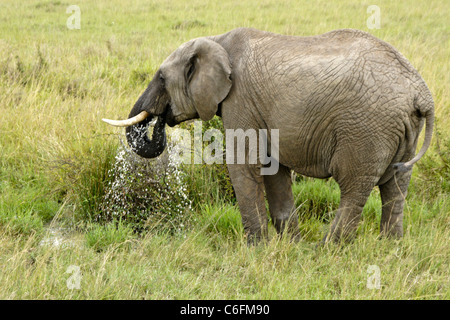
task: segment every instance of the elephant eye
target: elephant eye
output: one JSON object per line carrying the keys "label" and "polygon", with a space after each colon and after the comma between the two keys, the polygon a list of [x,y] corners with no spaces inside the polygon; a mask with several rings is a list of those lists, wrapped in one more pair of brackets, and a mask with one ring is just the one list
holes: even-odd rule
{"label": "elephant eye", "polygon": [[195,67],[194,60],[196,58],[192,58],[194,59],[191,59],[189,64],[187,70],[186,78],[188,82],[191,80],[192,76],[195,71]]}
{"label": "elephant eye", "polygon": [[165,79],[162,73],[159,74],[159,79],[164,87],[165,84]]}

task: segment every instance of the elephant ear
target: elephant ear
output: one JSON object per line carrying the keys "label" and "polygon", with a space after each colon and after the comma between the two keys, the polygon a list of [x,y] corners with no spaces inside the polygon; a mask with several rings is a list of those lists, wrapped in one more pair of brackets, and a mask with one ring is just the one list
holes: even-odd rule
{"label": "elephant ear", "polygon": [[205,121],[212,119],[217,112],[219,104],[225,99],[229,92],[232,85],[231,76],[231,67],[228,54],[222,46],[211,40],[204,38],[199,38],[194,42],[193,54],[190,60],[190,65],[188,69],[187,76],[192,100],[196,110],[201,119]]}

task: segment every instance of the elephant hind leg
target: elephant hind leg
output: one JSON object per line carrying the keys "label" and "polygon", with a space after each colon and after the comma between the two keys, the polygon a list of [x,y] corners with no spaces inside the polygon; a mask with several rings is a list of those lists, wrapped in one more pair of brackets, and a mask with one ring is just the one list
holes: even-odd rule
{"label": "elephant hind leg", "polygon": [[379,186],[382,203],[382,215],[380,225],[380,231],[381,235],[396,238],[401,238],[403,235],[403,210],[406,194],[407,196],[407,190],[411,176],[412,170],[405,172],[397,172],[392,178],[382,185]]}
{"label": "elephant hind leg", "polygon": [[298,216],[295,210],[294,201],[292,191],[292,184],[290,172],[290,169],[284,166],[280,165],[278,172],[274,175],[264,175],[264,183],[269,207],[269,211],[274,225],[277,231],[280,235],[287,231],[292,236],[295,241],[300,240],[300,234],[298,226]]}
{"label": "elephant hind leg", "polygon": [[357,228],[360,221],[363,208],[374,187],[376,186],[391,161],[393,156],[387,149],[383,149],[383,139],[374,140],[371,136],[377,132],[369,126],[365,130],[355,132],[353,136],[342,145],[336,145],[337,152],[333,156],[331,160],[329,169],[331,174],[338,184],[341,192],[339,208],[333,221],[329,233],[324,239],[324,241],[332,240],[339,241],[349,241],[354,237]]}
{"label": "elephant hind leg", "polygon": [[373,188],[376,185],[377,177],[371,176],[366,176],[364,177],[355,177],[355,182],[350,189],[347,185],[340,184],[341,194],[340,204],[335,217],[332,223],[329,233],[324,237],[323,242],[326,242],[333,239],[335,242],[344,241],[349,241],[353,239],[360,221],[363,208]]}

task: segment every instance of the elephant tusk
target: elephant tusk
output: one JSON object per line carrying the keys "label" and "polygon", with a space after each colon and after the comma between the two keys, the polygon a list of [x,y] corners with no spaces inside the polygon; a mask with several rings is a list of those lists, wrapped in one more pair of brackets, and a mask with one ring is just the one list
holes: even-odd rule
{"label": "elephant tusk", "polygon": [[146,111],[142,111],[142,112],[135,116],[131,118],[124,120],[117,120],[103,119],[101,120],[113,126],[122,127],[128,127],[143,121],[145,119],[151,114]]}

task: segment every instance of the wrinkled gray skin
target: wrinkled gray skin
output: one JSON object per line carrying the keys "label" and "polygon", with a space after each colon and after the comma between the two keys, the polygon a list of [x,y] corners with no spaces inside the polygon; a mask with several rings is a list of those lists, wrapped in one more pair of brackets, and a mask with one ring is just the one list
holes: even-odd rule
{"label": "wrinkled gray skin", "polygon": [[310,177],[323,178],[333,177],[339,185],[341,192],[340,204],[330,230],[323,240],[351,239],[357,227],[363,207],[372,189],[379,185],[382,202],[381,234],[400,238],[403,233],[403,207],[412,168],[403,163],[414,157],[419,134],[426,120],[426,141],[431,139],[434,115],[434,107],[431,95],[422,78],[403,56],[390,45],[366,33],[355,30],[339,30],[312,37],[285,36],[241,27],[222,35],[195,39],[183,44],[164,61],[146,90],[136,103],[129,116],[133,117],[144,110],[159,118],[151,141],[146,136],[146,125],[150,119],[127,129],[129,141],[137,153],[145,157],[155,157],[165,149],[164,123],[173,126],[186,120],[197,118],[207,121],[217,114],[222,117],[225,129],[279,129],[279,155],[280,169],[276,175],[260,176],[260,165],[228,164],[229,173],[236,193],[244,227],[250,241],[256,241],[267,236],[268,220],[264,198],[265,191],[272,220],[278,232],[290,231],[295,239],[299,237],[298,224],[291,187],[290,170]]}

